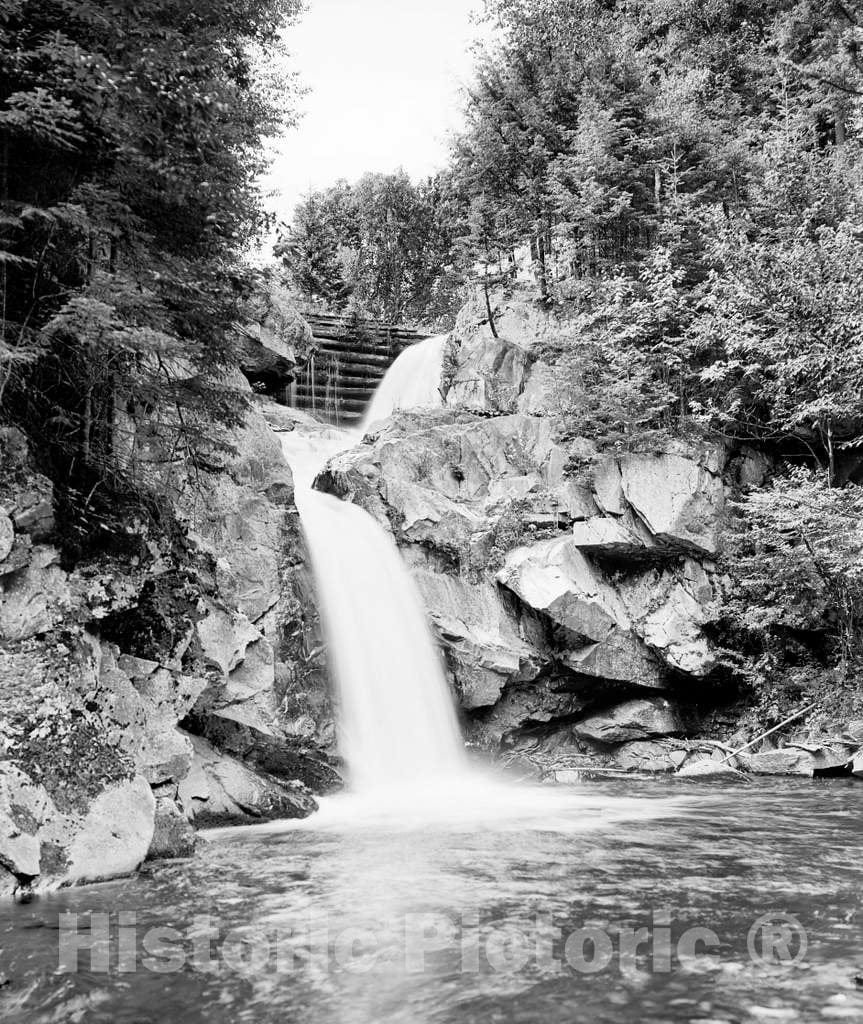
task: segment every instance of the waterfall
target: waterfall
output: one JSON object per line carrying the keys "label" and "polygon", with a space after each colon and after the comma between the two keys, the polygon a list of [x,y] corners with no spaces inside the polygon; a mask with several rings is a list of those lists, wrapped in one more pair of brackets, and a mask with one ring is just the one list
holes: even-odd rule
{"label": "waterfall", "polygon": [[[351,790],[366,793],[397,789],[433,788],[466,772],[466,761],[453,704],[441,662],[417,589],[392,537],[363,509],[312,489],[313,478],[329,457],[360,442],[362,433],[322,428],[320,434],[310,438],[297,431],[283,435],[283,448],[294,473],[297,504],[309,548],[330,661],[338,695],[340,748],[347,762]],[[435,394],[445,339],[434,338],[409,349],[396,360],[381,385],[389,410],[411,406]],[[431,366],[433,382],[416,378]]]}
{"label": "waterfall", "polygon": [[398,357],[389,369],[377,389],[363,418],[361,429],[365,432],[373,424],[388,417],[396,410],[403,409],[438,407],[442,405],[440,383],[445,349],[449,335],[442,335],[423,340],[407,349]]}

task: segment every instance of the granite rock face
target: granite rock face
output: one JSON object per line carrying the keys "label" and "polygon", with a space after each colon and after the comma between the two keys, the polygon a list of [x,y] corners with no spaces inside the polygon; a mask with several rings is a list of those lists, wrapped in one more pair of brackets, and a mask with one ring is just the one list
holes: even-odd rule
{"label": "granite rock face", "polygon": [[249,381],[275,387],[292,378],[294,371],[307,360],[314,347],[314,341],[310,327],[298,312],[282,288],[271,280],[254,298],[251,304],[250,319],[244,326],[240,340],[240,367]]}
{"label": "granite rock face", "polygon": [[[316,805],[306,784],[330,790],[341,784],[333,755],[332,717],[322,680],[308,682],[304,647],[315,642],[306,629],[314,615],[290,473],[277,438],[254,399],[244,422],[215,451],[212,467],[190,480],[173,466],[167,472],[142,440],[129,443],[129,467],[161,488],[184,531],[181,540],[145,539],[136,558],[114,557],[68,564],[54,523],[52,484],[35,470],[25,438],[13,430],[0,432],[0,649],[0,890],[47,888],[127,874],[149,856],[187,855],[194,845],[189,820],[232,820],[311,814]],[[191,802],[181,800],[181,788],[189,778],[208,778],[211,791]]]}
{"label": "granite rock face", "polygon": [[131,873],[144,861],[154,834],[155,800],[148,782],[140,775],[110,783],[100,792],[86,799],[79,792],[73,802],[59,799],[14,766],[4,764],[0,769],[0,894],[6,895],[29,890],[34,886],[43,891],[71,884],[106,880]]}
{"label": "granite rock face", "polygon": [[555,315],[540,304],[496,294],[492,303],[497,338],[490,325],[484,299],[476,294],[460,312],[450,338],[444,384],[445,402],[448,407],[482,414],[501,415],[519,412],[529,415],[553,412],[552,390],[549,377],[550,367],[538,355],[543,343],[557,336],[566,328]]}
{"label": "granite rock face", "polygon": [[200,737],[192,737],[194,756],[192,769],[180,784],[178,796],[186,815],[199,826],[246,824],[258,820],[307,817],[316,810],[317,806],[308,788],[298,781],[287,782],[262,772],[252,770],[240,761],[221,752]]}
{"label": "granite rock face", "polygon": [[580,720],[574,727],[575,732],[582,737],[610,744],[676,734],[682,732],[682,724],[676,711],[669,701],[663,698],[653,698],[628,701],[601,712],[595,712]]}
{"label": "granite rock face", "polygon": [[[365,437],[361,445],[330,460],[315,485],[363,507],[394,536],[413,571],[446,658],[453,685],[472,739],[482,745],[510,747],[544,732],[568,731],[572,745],[601,744],[606,758],[611,747],[675,737],[683,728],[675,704],[694,700],[717,663],[707,631],[720,585],[715,568],[726,498],[726,451],[718,447],[671,442],[654,452],[603,452],[592,439],[565,436],[554,405],[554,368],[544,360],[552,342],[572,328],[542,306],[499,296],[494,299],[495,337],[483,301],[476,299],[461,312],[448,346],[442,378],[443,410],[398,412]],[[571,732],[576,724],[610,708],[632,709],[641,720],[606,726],[603,739]],[[647,763],[651,758],[631,752],[626,764]]]}

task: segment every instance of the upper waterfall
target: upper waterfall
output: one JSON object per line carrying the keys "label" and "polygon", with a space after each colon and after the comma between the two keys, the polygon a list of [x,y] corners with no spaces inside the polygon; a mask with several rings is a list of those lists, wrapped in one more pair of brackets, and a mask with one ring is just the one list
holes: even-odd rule
{"label": "upper waterfall", "polygon": [[362,421],[361,429],[365,431],[373,424],[389,416],[395,411],[401,409],[438,407],[442,405],[440,386],[444,355],[449,335],[442,335],[428,338],[406,349],[392,364],[375,393]]}

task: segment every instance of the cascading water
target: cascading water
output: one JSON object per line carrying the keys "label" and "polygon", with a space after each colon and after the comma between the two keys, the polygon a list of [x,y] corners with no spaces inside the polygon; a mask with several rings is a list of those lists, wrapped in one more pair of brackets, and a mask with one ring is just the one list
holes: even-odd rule
{"label": "cascading water", "polygon": [[[328,458],[360,441],[363,427],[357,432],[331,430],[313,440],[291,433],[283,435],[283,449],[295,475],[296,499],[311,555],[328,648],[339,695],[341,748],[348,765],[352,791],[367,792],[436,787],[465,773],[466,762],[457,721],[439,655],[414,584],[392,538],[363,509],[312,489],[314,476]],[[446,337],[429,339],[409,349],[393,364],[380,386],[364,423],[383,418],[397,408],[441,404],[437,384]]]}
{"label": "cascading water", "polygon": [[373,424],[388,417],[396,410],[437,407],[442,404],[440,384],[443,361],[448,334],[427,339],[406,349],[396,360],[390,368],[373,396],[362,422],[362,430],[366,430]]}

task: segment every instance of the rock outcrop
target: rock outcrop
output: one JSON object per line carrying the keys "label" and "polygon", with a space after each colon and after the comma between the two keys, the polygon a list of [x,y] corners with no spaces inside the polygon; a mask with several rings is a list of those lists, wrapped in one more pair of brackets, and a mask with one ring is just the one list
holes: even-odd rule
{"label": "rock outcrop", "polygon": [[35,884],[43,888],[109,879],[133,872],[146,857],[154,835],[155,799],[147,781],[140,775],[108,783],[98,794],[86,795],[79,791],[72,800],[59,799],[14,766],[0,766],[0,894],[20,889],[28,889]]}
{"label": "rock outcrop", "polygon": [[242,327],[240,335],[240,367],[250,382],[270,390],[282,386],[293,377],[297,367],[305,364],[314,348],[314,341],[310,327],[294,307],[282,288],[273,281],[269,281],[254,298],[250,312],[252,319]]}
{"label": "rock outcrop", "polygon": [[[243,426],[218,440],[210,467],[189,478],[179,465],[155,458],[145,436],[128,443],[128,470],[156,486],[169,502],[178,528],[173,535],[142,535],[134,555],[101,556],[69,563],[54,521],[52,485],[35,467],[24,437],[10,428],[0,431],[0,890],[47,888],[128,874],[148,856],[187,855],[195,845],[191,825],[310,814],[316,806],[311,792],[334,789],[341,783],[332,750],[334,733],[323,679],[310,681],[304,649],[317,643],[308,631],[314,615],[290,472],[277,439],[253,399]],[[238,376],[233,385],[251,397],[249,387]]]}
{"label": "rock outcrop", "polygon": [[[484,745],[512,748],[541,734],[568,736],[571,747],[609,764],[617,750],[628,766],[650,763],[652,754],[631,744],[674,743],[683,729],[677,705],[697,702],[696,691],[714,671],[717,658],[706,631],[720,584],[715,568],[726,495],[726,452],[719,446],[670,442],[653,452],[603,452],[592,439],[565,437],[553,406],[553,368],[544,361],[548,343],[570,328],[540,306],[507,298],[496,303],[494,338],[482,303],[470,304],[461,314],[449,344],[442,383],[444,409],[397,413],[365,438],[362,445],[330,460],[316,486],[361,505],[394,535],[413,571],[441,643],[471,738]],[[657,753],[657,762],[671,768],[673,759]]]}

